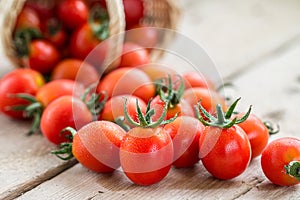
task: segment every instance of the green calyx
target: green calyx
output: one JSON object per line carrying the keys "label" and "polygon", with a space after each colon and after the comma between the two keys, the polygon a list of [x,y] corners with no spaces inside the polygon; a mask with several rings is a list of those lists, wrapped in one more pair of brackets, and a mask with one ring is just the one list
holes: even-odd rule
{"label": "green calyx", "polygon": [[[59,149],[54,151],[51,151],[51,154],[53,154],[59,158],[63,160],[69,160],[74,157],[73,153],[72,152],[72,142],[64,142],[59,145]],[[77,134],[77,131],[71,127],[67,127],[61,131],[61,134],[67,131],[71,133],[70,139],[73,140],[74,136]]]}
{"label": "green calyx", "polygon": [[269,135],[273,135],[278,133],[280,131],[280,127],[279,125],[269,121],[265,121],[267,122],[264,122],[264,124],[268,130],[269,134]]}
{"label": "green calyx", "polygon": [[92,91],[96,86],[96,84],[92,84],[86,89],[84,93],[81,97],[81,99],[86,105],[90,111],[93,115],[97,116],[100,114],[104,107],[106,102],[107,102],[108,96],[106,92],[102,92],[96,93],[93,91]]}
{"label": "green calyx", "polygon": [[28,28],[24,29],[20,29],[16,30],[13,40],[14,46],[19,57],[23,57],[28,56],[30,52],[29,47],[30,43],[33,39],[37,39],[42,38],[42,34],[41,33],[38,29],[32,28]]}
{"label": "green calyx", "polygon": [[285,166],[285,170],[287,174],[298,179],[300,182],[300,162],[298,161],[292,161],[287,165]]}
{"label": "green calyx", "polygon": [[138,122],[135,121],[131,118],[127,109],[127,99],[125,99],[124,108],[125,117],[128,121],[128,122],[137,127],[149,128],[153,128],[157,127],[161,125],[167,124],[173,121],[177,118],[177,115],[176,115],[172,118],[168,120],[165,120],[168,108],[168,102],[165,102],[165,106],[164,106],[162,114],[157,121],[153,122],[152,119],[153,115],[155,114],[155,110],[154,109],[150,107],[151,103],[151,100],[149,101],[147,107],[146,112],[147,113],[143,114],[138,102],[138,98],[136,101],[137,112]]}
{"label": "green calyx", "polygon": [[40,130],[40,122],[43,110],[44,109],[42,104],[41,103],[37,101],[35,97],[29,94],[28,94],[18,93],[20,94],[15,94],[11,97],[18,98],[20,98],[25,100],[29,102],[30,103],[29,105],[25,105],[15,106],[11,109],[14,110],[24,111],[26,119],[27,118],[33,118],[33,122],[30,129],[27,133],[27,135],[31,135],[36,132]]}
{"label": "green calyx", "polygon": [[[244,116],[239,119],[236,117],[232,119],[231,119],[237,104],[240,99],[239,97],[229,108],[226,113],[224,112],[221,105],[217,103],[216,110],[216,117],[215,117],[205,110],[201,104],[201,102],[199,102],[195,108],[197,118],[206,126],[210,126],[222,128],[229,128],[236,124],[242,123],[243,122],[249,117],[252,107],[253,106],[250,106],[247,112]],[[206,118],[208,119],[203,119],[202,115]]]}
{"label": "green calyx", "polygon": [[92,8],[91,11],[89,19],[89,23],[92,29],[93,34],[100,40],[102,41],[108,38],[110,33],[109,30],[109,16],[107,10],[98,5]]}
{"label": "green calyx", "polygon": [[160,96],[161,100],[165,102],[169,102],[168,104],[168,108],[171,108],[179,104],[184,92],[185,86],[184,88],[184,83],[182,77],[179,75],[177,75],[178,79],[173,83],[172,79],[170,75],[167,76],[169,77],[158,79],[155,83],[156,87],[156,91],[159,96]]}

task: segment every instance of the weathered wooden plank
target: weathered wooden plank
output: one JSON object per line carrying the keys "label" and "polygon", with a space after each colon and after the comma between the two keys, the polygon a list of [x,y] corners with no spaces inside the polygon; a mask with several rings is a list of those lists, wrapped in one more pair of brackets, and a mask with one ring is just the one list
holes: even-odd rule
{"label": "weathered wooden plank", "polygon": [[[98,174],[88,171],[79,164],[56,177],[40,185],[34,189],[22,195],[19,199],[38,199],[42,198],[51,199],[120,199],[124,198],[129,199],[171,199],[229,199],[233,199],[248,191],[254,186],[261,181],[253,168],[255,168],[257,160],[254,161],[249,168],[242,176],[230,181],[222,181],[212,178],[206,171],[200,163],[193,168],[187,169],[172,169],[165,179],[157,184],[145,187],[132,184],[123,173],[124,172],[118,170],[111,174]],[[246,179],[248,183],[244,183]]]}
{"label": "weathered wooden plank", "polygon": [[45,140],[41,134],[33,135],[29,137],[25,135],[25,130],[28,130],[30,124],[28,122],[14,121],[0,114],[0,144],[1,148],[0,161],[0,199],[11,199],[32,188],[46,180],[56,175],[75,164],[74,160],[66,163],[59,160],[50,155],[50,151],[56,147]]}

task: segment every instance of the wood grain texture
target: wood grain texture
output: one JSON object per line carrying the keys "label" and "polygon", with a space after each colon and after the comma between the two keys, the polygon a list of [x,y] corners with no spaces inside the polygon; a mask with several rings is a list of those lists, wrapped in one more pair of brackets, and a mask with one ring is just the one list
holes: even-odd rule
{"label": "wood grain texture", "polygon": [[16,121],[12,120],[0,114],[0,145],[1,149],[0,160],[0,199],[11,199],[32,188],[46,180],[56,175],[75,164],[74,160],[66,163],[59,160],[51,154],[50,156],[50,151],[56,148],[55,146],[46,141],[41,134],[36,134],[29,137],[24,132],[29,129],[30,122]]}

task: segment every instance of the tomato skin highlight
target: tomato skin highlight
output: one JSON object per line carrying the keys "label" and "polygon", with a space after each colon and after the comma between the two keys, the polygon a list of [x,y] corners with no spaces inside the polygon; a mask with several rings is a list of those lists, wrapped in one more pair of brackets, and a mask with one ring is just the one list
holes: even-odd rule
{"label": "tomato skin highlight", "polygon": [[226,180],[234,178],[238,176],[244,172],[248,166],[250,162],[251,158],[251,148],[249,140],[246,134],[243,129],[236,125],[235,125],[227,129],[223,129],[216,127],[211,127],[209,126],[205,128],[203,133],[200,138],[199,143],[199,156],[205,168],[215,177],[222,180]]}
{"label": "tomato skin highlight", "polygon": [[173,165],[178,168],[185,168],[194,166],[199,160],[199,139],[204,129],[204,125],[195,118],[187,116],[180,116],[170,123],[164,126],[164,130],[169,134],[172,139],[174,151],[174,158]]}
{"label": "tomato skin highlight", "polygon": [[120,156],[121,166],[124,172],[129,179],[136,184],[141,185],[149,185],[154,184],[162,180],[168,173],[171,167],[172,162],[173,158],[173,147],[172,142],[170,137],[161,127],[153,128],[145,128],[137,127],[130,130],[125,136],[121,144],[120,151]]}
{"label": "tomato skin highlight", "polygon": [[10,95],[21,93],[29,94],[35,96],[39,89],[43,84],[44,86],[45,81],[42,75],[38,72],[34,70],[30,69],[23,69],[19,68],[21,69],[16,69],[8,73],[0,79],[0,111],[7,116],[14,118],[20,119],[24,119],[24,111],[16,111],[12,110],[12,107],[20,105],[29,105],[29,102],[23,99],[9,96]]}
{"label": "tomato skin highlight", "polygon": [[92,121],[92,115],[85,104],[78,98],[69,95],[63,96],[58,98],[53,101],[47,106],[43,112],[40,125],[41,130],[46,139],[54,144],[58,145],[63,142],[67,142],[71,141],[65,135],[60,133],[63,129],[67,127],[71,127],[77,130],[88,123]]}
{"label": "tomato skin highlight", "polygon": [[[269,138],[269,132],[267,128],[261,120],[256,116],[252,114],[250,114],[246,121],[242,123],[238,124],[238,126],[239,126],[244,130],[248,137],[251,145],[252,157],[252,159],[260,155],[262,155],[261,154],[266,146],[267,146]],[[243,116],[243,114],[239,114],[238,116]]]}
{"label": "tomato skin highlight", "polygon": [[300,161],[300,140],[295,138],[287,137],[283,137],[285,138],[280,138],[275,140],[268,144],[267,148],[263,152],[261,158],[261,165],[263,172],[268,179],[274,184],[281,186],[290,186],[295,185],[300,183],[300,181],[294,177],[291,176],[286,173],[284,167],[292,161]]}
{"label": "tomato skin highlight", "polygon": [[112,122],[106,121],[95,121],[86,125],[80,129],[74,137],[72,147],[72,152],[75,158],[85,167],[95,172],[102,173],[108,173],[112,172],[120,166],[119,150],[122,140],[126,133],[123,129],[116,124]]}

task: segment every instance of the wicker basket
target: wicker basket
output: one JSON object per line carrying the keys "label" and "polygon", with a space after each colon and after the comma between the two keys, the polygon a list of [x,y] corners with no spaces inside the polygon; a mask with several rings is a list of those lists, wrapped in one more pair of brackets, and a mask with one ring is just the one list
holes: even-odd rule
{"label": "wicker basket", "polygon": [[[17,17],[23,7],[26,0],[14,0],[6,1],[2,0],[0,3],[0,8],[2,13],[3,21],[2,27],[0,35],[0,39],[2,43],[4,52],[8,58],[15,67],[20,67],[21,65],[12,42],[12,37]],[[145,23],[149,25],[161,28],[176,29],[177,22],[180,15],[180,12],[178,8],[173,2],[177,0],[144,0],[144,18],[141,20]],[[123,5],[122,0],[106,0],[107,7],[110,19],[110,34],[113,35],[124,32],[125,30],[125,18]],[[122,49],[122,45],[124,41],[124,37],[113,37],[115,41],[111,42],[110,43],[107,55],[106,56],[105,63],[110,62],[115,58],[119,57],[121,53]],[[161,54],[153,51],[153,55],[151,55],[152,60],[157,59]],[[169,35],[163,35],[163,39],[164,43],[169,40],[173,36]],[[44,2],[54,3],[54,0],[35,0]],[[112,65],[116,65],[116,62],[112,64]]]}

